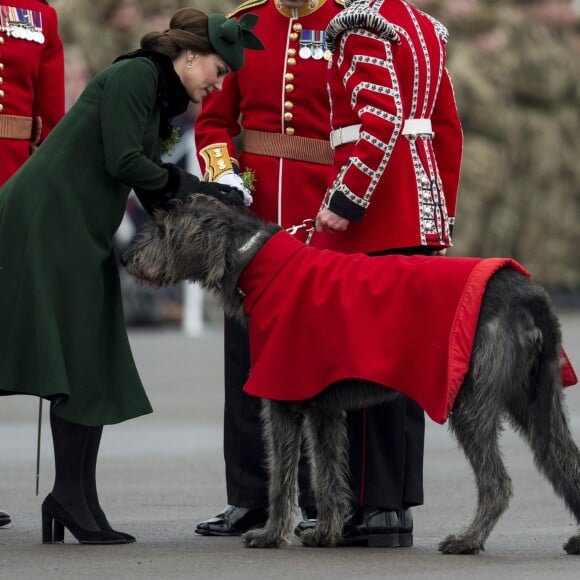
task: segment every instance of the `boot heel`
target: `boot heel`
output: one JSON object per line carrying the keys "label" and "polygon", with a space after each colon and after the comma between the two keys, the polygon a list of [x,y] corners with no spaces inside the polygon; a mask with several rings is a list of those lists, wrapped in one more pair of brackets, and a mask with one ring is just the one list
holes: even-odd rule
{"label": "boot heel", "polygon": [[64,543],[64,525],[53,517],[47,510],[43,509],[42,514],[42,543],[47,544]]}
{"label": "boot heel", "polygon": [[52,531],[53,525],[53,518],[49,515],[45,513],[42,513],[42,544],[53,544],[53,535]]}
{"label": "boot heel", "polygon": [[53,526],[53,543],[64,543],[64,532],[65,526],[60,522],[55,519]]}

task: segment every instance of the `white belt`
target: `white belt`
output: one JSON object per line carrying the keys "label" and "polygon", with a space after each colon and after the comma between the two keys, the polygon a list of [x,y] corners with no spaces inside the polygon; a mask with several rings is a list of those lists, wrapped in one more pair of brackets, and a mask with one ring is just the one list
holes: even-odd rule
{"label": "white belt", "polygon": [[[330,142],[333,149],[343,144],[356,141],[358,140],[360,132],[361,124],[357,124],[344,127],[331,131],[330,136]],[[402,132],[403,135],[426,135],[433,136],[431,120],[424,118],[414,118],[405,120]]]}
{"label": "white belt", "polygon": [[330,144],[333,149],[343,144],[351,142],[358,140],[360,132],[361,124],[357,124],[344,127],[331,131],[330,136]]}
{"label": "white belt", "polygon": [[427,135],[432,137],[434,134],[432,128],[431,120],[424,118],[413,118],[409,119],[406,119],[403,127],[402,134],[406,136],[409,135],[417,136],[420,135]]}

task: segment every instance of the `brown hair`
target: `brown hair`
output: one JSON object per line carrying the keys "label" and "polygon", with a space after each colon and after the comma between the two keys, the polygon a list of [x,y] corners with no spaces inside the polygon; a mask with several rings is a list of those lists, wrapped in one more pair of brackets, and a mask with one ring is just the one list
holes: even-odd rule
{"label": "brown hair", "polygon": [[143,36],[141,40],[141,48],[161,53],[173,60],[179,56],[183,51],[188,50],[204,55],[215,53],[209,39],[208,26],[208,17],[204,12],[191,8],[183,8],[175,12],[170,21],[169,28],[163,32],[151,32]]}

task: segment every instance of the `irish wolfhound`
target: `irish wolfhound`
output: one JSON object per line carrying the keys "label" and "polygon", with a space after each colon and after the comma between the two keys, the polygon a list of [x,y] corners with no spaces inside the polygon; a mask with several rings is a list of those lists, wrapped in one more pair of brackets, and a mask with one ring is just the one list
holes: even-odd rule
{"label": "irish wolfhound", "polygon": [[[515,268],[501,267],[489,278],[474,326],[473,348],[468,351],[465,371],[449,417],[450,426],[473,469],[478,491],[478,505],[474,519],[465,530],[442,541],[438,549],[445,554],[474,554],[484,549],[484,543],[508,504],[513,488],[504,465],[497,440],[506,418],[532,449],[537,468],[544,474],[580,524],[580,454],[568,428],[562,401],[561,374],[561,337],[558,319],[546,292]],[[301,436],[307,437],[318,510],[318,525],[299,536],[305,546],[334,546],[340,543],[344,517],[352,507],[348,482],[347,439],[345,411],[385,402],[401,395],[375,382],[341,379],[307,400],[263,400],[263,423],[269,470],[269,518],[264,528],[248,531],[243,537],[246,547],[279,547],[287,541],[291,528]],[[275,236],[289,236],[276,225],[264,223],[249,212],[233,208],[200,194],[190,202],[148,224],[124,257],[127,268],[135,276],[156,286],[172,285],[185,280],[195,281],[218,295],[227,313],[245,319],[244,297],[238,289],[240,277],[267,242]],[[580,530],[562,546],[570,554],[580,554]],[[324,357],[326,345],[322,335],[316,358]],[[250,316],[250,331],[261,322]],[[422,258],[422,260],[461,260],[457,258]],[[300,367],[301,360],[292,360],[291,365]],[[305,377],[313,368],[301,369]],[[310,247],[306,252],[323,253]],[[302,302],[314,297],[303,295]]]}

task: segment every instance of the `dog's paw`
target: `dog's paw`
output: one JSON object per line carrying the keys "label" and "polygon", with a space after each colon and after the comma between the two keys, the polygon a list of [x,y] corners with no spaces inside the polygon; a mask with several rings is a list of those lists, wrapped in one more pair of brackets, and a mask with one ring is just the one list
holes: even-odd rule
{"label": "dog's paw", "polygon": [[469,540],[460,536],[450,535],[439,544],[438,550],[445,554],[477,554],[484,549],[482,545]]}
{"label": "dog's paw", "polygon": [[253,529],[255,530],[250,530],[242,535],[242,539],[246,548],[263,548],[267,549],[274,548],[281,548],[286,542],[281,536],[273,536],[265,531],[264,529]]}
{"label": "dog's paw", "polygon": [[572,537],[563,545],[563,549],[570,555],[580,555],[580,534]]}
{"label": "dog's paw", "polygon": [[302,544],[307,547],[336,547],[339,538],[333,538],[321,533],[321,531],[316,528],[302,531],[300,535],[300,540]]}

